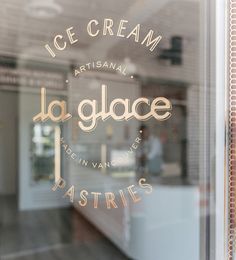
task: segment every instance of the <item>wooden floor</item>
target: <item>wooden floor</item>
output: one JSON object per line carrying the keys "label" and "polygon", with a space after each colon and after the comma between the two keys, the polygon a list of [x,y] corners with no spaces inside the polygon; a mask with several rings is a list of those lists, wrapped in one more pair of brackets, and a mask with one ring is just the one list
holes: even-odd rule
{"label": "wooden floor", "polygon": [[19,212],[17,206],[15,197],[0,197],[0,259],[5,260],[9,259],[24,260],[90,260],[124,260],[128,259],[119,250],[85,219],[73,209],[59,209],[43,210]]}

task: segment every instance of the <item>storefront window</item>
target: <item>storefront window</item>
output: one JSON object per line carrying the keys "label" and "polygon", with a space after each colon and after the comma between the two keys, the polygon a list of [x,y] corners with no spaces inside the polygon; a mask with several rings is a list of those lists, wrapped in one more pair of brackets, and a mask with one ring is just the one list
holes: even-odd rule
{"label": "storefront window", "polygon": [[[115,1],[53,0],[47,1],[31,0],[14,2],[3,1],[0,18],[0,142],[0,207],[4,208],[3,224],[4,230],[0,229],[0,240],[7,239],[0,248],[0,259],[18,258],[29,252],[41,259],[45,250],[55,250],[62,259],[110,259],[113,251],[118,259],[157,260],[220,260],[227,256],[231,260],[233,254],[234,210],[232,197],[234,192],[228,184],[233,185],[233,166],[226,160],[234,157],[234,146],[232,134],[234,127],[234,100],[228,101],[233,95],[234,74],[227,79],[227,69],[233,73],[233,69],[227,67],[226,24],[234,19],[234,4],[230,5],[232,13],[227,19],[227,4],[225,0],[210,1],[203,0]],[[29,222],[33,228],[40,225],[31,235],[33,242],[24,244],[23,233]],[[4,218],[13,208],[16,213],[10,229]],[[44,226],[49,233],[43,240],[40,228]],[[81,240],[88,250],[81,255]],[[9,232],[13,235],[14,243],[5,234]],[[232,85],[230,90],[225,87],[227,81]],[[229,48],[230,55],[234,52],[232,44]],[[56,259],[52,253],[46,259]],[[231,209],[229,218],[226,212]],[[101,241],[97,229],[102,235]],[[231,26],[231,34],[235,29]],[[227,153],[230,146],[231,154]]]}

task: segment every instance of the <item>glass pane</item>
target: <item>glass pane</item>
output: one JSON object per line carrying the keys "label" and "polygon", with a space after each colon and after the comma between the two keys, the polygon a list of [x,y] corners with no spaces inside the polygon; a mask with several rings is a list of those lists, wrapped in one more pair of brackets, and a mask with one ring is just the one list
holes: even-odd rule
{"label": "glass pane", "polygon": [[20,258],[25,259],[112,259],[115,255],[117,259],[156,260],[218,260],[223,242],[219,242],[219,233],[223,225],[223,185],[225,120],[224,65],[219,69],[219,65],[224,59],[218,50],[224,40],[218,30],[219,25],[218,12],[223,16],[226,0],[147,0],[143,1],[107,0],[65,0],[2,0],[0,14],[0,230],[0,259]]}
{"label": "glass pane", "polygon": [[42,181],[54,180],[54,172],[55,144],[55,140],[54,127],[51,125],[44,125],[39,123],[33,125],[31,130],[32,134],[31,151],[32,179],[33,183],[36,183]]}

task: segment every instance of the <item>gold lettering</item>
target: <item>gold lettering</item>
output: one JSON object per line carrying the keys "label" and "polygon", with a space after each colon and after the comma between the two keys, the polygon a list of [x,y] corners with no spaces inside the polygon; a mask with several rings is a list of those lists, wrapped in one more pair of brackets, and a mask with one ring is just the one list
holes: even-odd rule
{"label": "gold lettering", "polygon": [[95,23],[93,24],[98,25],[98,21],[96,20],[93,20],[89,21],[89,22],[87,26],[87,31],[90,36],[94,37],[98,35],[99,31],[98,29],[95,33],[92,33],[92,23]]}
{"label": "gold lettering", "polygon": [[114,35],[114,34],[111,28],[113,27],[113,20],[111,19],[106,18],[105,20],[104,18],[103,36],[104,35],[108,34],[107,33],[107,31],[108,31],[110,35]]}
{"label": "gold lettering", "polygon": [[114,200],[115,200],[115,196],[114,193],[110,192],[105,192],[105,196],[106,200],[107,209],[111,209],[111,205],[112,207],[113,208],[118,208],[118,207]]}
{"label": "gold lettering", "polygon": [[72,33],[71,30],[73,30],[73,27],[71,27],[66,30],[70,43],[73,44],[77,42],[79,40],[77,39],[73,39],[73,37],[75,34],[76,33]]}
{"label": "gold lettering", "polygon": [[130,38],[133,34],[135,38],[135,42],[138,42],[139,40],[140,25],[141,24],[137,24],[136,26],[130,33],[127,37],[128,38]]}
{"label": "gold lettering", "polygon": [[125,22],[126,23],[129,21],[125,20],[120,20],[119,27],[118,26],[117,36],[120,37],[125,37],[122,33],[121,35],[123,29],[124,31],[126,28],[127,27],[123,26]]}
{"label": "gold lettering", "polygon": [[153,30],[150,30],[144,39],[141,43],[143,45],[146,41],[146,46],[148,47],[152,44],[151,48],[150,46],[150,51],[153,51],[162,38],[160,35],[154,39],[152,41],[152,37],[154,32]]}
{"label": "gold lettering", "polygon": [[80,193],[80,196],[82,200],[83,201],[79,200],[79,205],[83,207],[87,205],[87,197],[85,197],[89,194],[88,193],[86,190],[82,190]]}
{"label": "gold lettering", "polygon": [[74,199],[74,195],[75,191],[74,185],[72,185],[63,196],[63,198],[67,197],[67,195],[70,199],[70,203],[71,201],[73,204]]}
{"label": "gold lettering", "polygon": [[138,191],[133,191],[133,188],[136,186],[132,185],[127,188],[132,198],[135,203],[141,200],[141,198],[136,196],[137,192]]}
{"label": "gold lettering", "polygon": [[56,48],[56,49],[60,50],[64,50],[66,47],[66,43],[64,40],[64,45],[61,47],[58,43],[58,38],[61,39],[63,39],[63,36],[61,35],[56,35],[54,38],[54,45]]}
{"label": "gold lettering", "polygon": [[[41,112],[34,117],[33,116],[33,121],[42,121],[42,122],[46,121],[49,117],[52,121],[57,122],[63,122],[71,118],[72,117],[71,114],[67,113],[66,107],[66,103],[65,101],[61,101],[55,100],[50,103],[48,107],[48,111],[46,114],[46,90],[45,88],[41,88]],[[60,109],[60,115],[56,116],[53,113],[54,110],[57,105]]]}
{"label": "gold lettering", "polygon": [[152,186],[151,185],[147,183],[145,185],[146,179],[145,178],[141,178],[139,181],[139,186],[144,189],[148,189],[144,192],[148,194],[152,193]]}
{"label": "gold lettering", "polygon": [[98,208],[98,196],[99,196],[102,194],[98,192],[91,192],[92,195],[94,195],[94,208]]}
{"label": "gold lettering", "polygon": [[[171,114],[170,112],[167,112],[172,110],[172,106],[169,100],[163,97],[158,97],[153,100],[151,107],[151,115],[158,120],[161,121],[168,120],[166,119],[170,118]],[[166,111],[163,115],[160,115],[156,113],[158,112],[163,112]]]}

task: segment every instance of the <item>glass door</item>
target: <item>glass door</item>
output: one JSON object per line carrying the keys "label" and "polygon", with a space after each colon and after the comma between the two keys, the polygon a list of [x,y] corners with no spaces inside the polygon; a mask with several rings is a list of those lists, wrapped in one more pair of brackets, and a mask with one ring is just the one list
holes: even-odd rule
{"label": "glass door", "polygon": [[[19,165],[20,169],[19,188],[19,206],[21,210],[30,209],[49,208],[63,206],[67,205],[68,203],[60,199],[60,194],[51,193],[51,188],[55,181],[55,176],[64,176],[64,167],[66,167],[61,156],[60,143],[60,132],[65,133],[64,127],[59,124],[44,122],[46,123],[34,122],[31,120],[39,111],[40,107],[40,103],[37,95],[29,91],[23,91],[19,93],[19,144],[20,160]],[[47,97],[48,101],[59,97],[54,94]]]}

